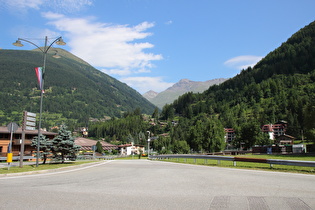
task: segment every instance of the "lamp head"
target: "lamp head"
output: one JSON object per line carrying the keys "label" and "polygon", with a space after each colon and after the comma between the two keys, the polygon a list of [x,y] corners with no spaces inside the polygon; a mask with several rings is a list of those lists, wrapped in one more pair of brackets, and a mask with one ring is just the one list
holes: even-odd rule
{"label": "lamp head", "polygon": [[18,40],[12,44],[15,46],[21,47],[24,46],[21,42],[22,41]]}
{"label": "lamp head", "polygon": [[63,40],[61,36],[58,40],[57,42],[56,40],[56,44],[59,45],[66,45],[66,44]]}
{"label": "lamp head", "polygon": [[56,58],[57,59],[61,58],[61,57],[58,53],[57,51],[52,57]]}

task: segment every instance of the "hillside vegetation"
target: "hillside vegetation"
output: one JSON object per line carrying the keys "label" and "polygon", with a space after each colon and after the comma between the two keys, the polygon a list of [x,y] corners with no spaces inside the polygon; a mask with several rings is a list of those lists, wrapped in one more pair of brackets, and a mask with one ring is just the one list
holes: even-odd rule
{"label": "hillside vegetation", "polygon": [[[59,60],[52,57],[54,50],[50,50],[47,59],[45,77],[45,90],[43,108],[43,127],[48,128],[65,122],[71,129],[75,126],[87,126],[90,119],[102,119],[106,117],[120,117],[126,112],[141,108],[141,112],[146,113],[152,113],[155,107],[137,92],[128,86],[94,68],[81,59],[64,50],[55,48],[62,56]],[[0,82],[0,124],[5,125],[10,121],[21,122],[23,110],[36,113],[39,113],[39,107],[40,91],[37,87],[37,81],[34,68],[42,65],[43,61],[43,54],[35,50],[31,51],[21,50],[0,50],[0,69],[1,73]]]}
{"label": "hillside vegetation", "polygon": [[[267,135],[261,132],[261,126],[265,124],[273,124],[281,120],[287,121],[288,127],[286,134],[293,136],[297,139],[315,140],[315,30],[315,21],[296,33],[278,48],[271,52],[254,67],[243,70],[236,76],[219,85],[212,86],[203,93],[187,93],[181,96],[171,104],[164,105],[159,117],[155,111],[153,115],[154,122],[148,123],[146,128],[140,131],[139,127],[133,128],[128,127],[130,134],[136,142],[141,142],[138,133],[148,130],[153,136],[159,136],[158,140],[153,140],[152,147],[157,151],[161,153],[171,152],[175,153],[202,152],[211,152],[220,151],[226,147],[224,140],[224,128],[233,128],[236,132],[236,138],[230,147],[239,148],[241,144],[243,149],[247,149],[255,145],[268,145],[272,143]],[[109,127],[114,126],[113,122],[96,123],[90,127],[91,134],[98,138],[103,137],[111,140],[115,132],[105,132]],[[126,133],[119,136],[123,141],[127,142],[131,139]],[[127,118],[125,127],[130,125]]]}
{"label": "hillside vegetation", "polygon": [[246,124],[259,125],[270,123],[275,123],[279,120],[284,120],[288,122],[288,129],[287,134],[291,135],[297,138],[301,138],[302,131],[309,138],[314,139],[315,117],[315,28],[315,22],[313,22],[296,33],[278,48],[270,53],[255,66],[242,71],[235,77],[219,85],[210,87],[208,90],[201,94],[196,94],[188,93],[178,99],[170,106],[165,108],[164,112],[167,118],[167,109],[173,109],[177,115],[190,119],[201,114],[205,114],[210,117],[215,117],[226,127],[233,128],[240,133]]}

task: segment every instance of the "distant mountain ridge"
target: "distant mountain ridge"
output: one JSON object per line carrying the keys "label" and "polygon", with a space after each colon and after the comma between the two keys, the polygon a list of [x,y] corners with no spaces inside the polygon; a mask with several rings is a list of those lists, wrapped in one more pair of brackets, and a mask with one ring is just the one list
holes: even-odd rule
{"label": "distant mountain ridge", "polygon": [[215,79],[202,82],[203,81],[192,81],[188,79],[182,79],[178,82],[164,91],[157,93],[151,90],[143,94],[143,98],[144,97],[159,108],[161,109],[165,104],[169,104],[173,102],[177,98],[185,93],[190,92],[196,93],[200,92],[200,93],[206,90],[211,86],[220,84],[227,80],[228,79],[221,78],[217,78],[219,79]]}
{"label": "distant mountain ridge", "polygon": [[143,94],[143,98],[144,97],[149,100],[150,100],[156,97],[159,93],[156,92],[152,90],[149,91]]}

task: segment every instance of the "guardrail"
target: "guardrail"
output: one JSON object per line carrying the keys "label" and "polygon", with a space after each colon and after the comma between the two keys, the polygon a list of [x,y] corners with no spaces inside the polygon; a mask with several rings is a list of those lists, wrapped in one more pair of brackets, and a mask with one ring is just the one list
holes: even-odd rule
{"label": "guardrail", "polygon": [[78,155],[77,158],[77,160],[86,160],[101,159],[108,160],[112,160],[116,157],[112,156],[100,156],[84,155]]}
{"label": "guardrail", "polygon": [[272,168],[274,164],[281,165],[301,166],[308,167],[315,167],[315,161],[307,161],[289,160],[269,159],[248,158],[244,157],[236,157],[224,156],[204,155],[150,155],[150,159],[173,159],[178,158],[176,159],[183,158],[186,163],[186,159],[194,159],[195,161],[194,162],[196,163],[196,159],[203,159],[207,160],[208,159],[217,160],[219,165],[221,160],[229,161],[233,161],[233,165],[236,166],[238,161],[239,162],[248,162],[261,163],[265,163],[270,164],[271,169]]}
{"label": "guardrail", "polygon": [[114,160],[114,157],[110,156],[95,156],[95,159],[99,159],[110,160]]}
{"label": "guardrail", "polygon": [[[32,159],[36,159],[36,157],[32,156],[23,156],[23,160]],[[20,156],[14,156],[13,155],[12,160],[20,160]],[[0,161],[6,161],[7,159],[7,157],[0,157]]]}

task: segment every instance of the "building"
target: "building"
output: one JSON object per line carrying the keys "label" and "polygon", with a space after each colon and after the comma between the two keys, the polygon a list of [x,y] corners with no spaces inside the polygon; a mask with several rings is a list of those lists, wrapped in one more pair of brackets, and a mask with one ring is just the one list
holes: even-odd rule
{"label": "building", "polygon": [[[5,157],[7,153],[11,135],[7,127],[5,126],[0,126],[0,155]],[[25,130],[24,152],[25,155],[31,155],[36,151],[35,147],[31,146],[31,143],[33,138],[38,136],[38,130]],[[11,152],[13,153],[13,156],[18,156],[20,152],[22,140],[22,129],[19,127],[16,132],[13,133],[12,142],[12,148]],[[53,132],[41,131],[41,134],[44,135],[51,140],[58,134]]]}
{"label": "building", "polygon": [[[92,147],[95,146],[96,146],[97,141],[95,140],[90,139],[81,137],[76,137],[75,140],[75,144],[81,146],[81,151],[93,151]],[[104,151],[107,150],[105,151],[113,150],[117,150],[119,146],[115,145],[102,141],[100,141],[101,144]]]}
{"label": "building", "polygon": [[262,131],[269,134],[269,138],[272,140],[275,140],[278,136],[285,135],[285,134],[287,127],[287,122],[283,121],[280,121],[275,124],[267,124],[262,126]]}
{"label": "building", "polygon": [[134,144],[133,143],[129,144],[119,145],[119,154],[122,155],[134,155],[132,154],[137,155],[143,153],[144,153],[145,149],[146,148],[142,145]]}
{"label": "building", "polygon": [[236,137],[235,130],[232,128],[226,128],[224,129],[225,133],[225,141],[227,144],[228,145],[232,143],[235,139]]}
{"label": "building", "polygon": [[293,136],[287,135],[284,134],[284,135],[277,136],[275,142],[276,144],[281,145],[292,145],[294,144],[294,140],[295,138]]}

